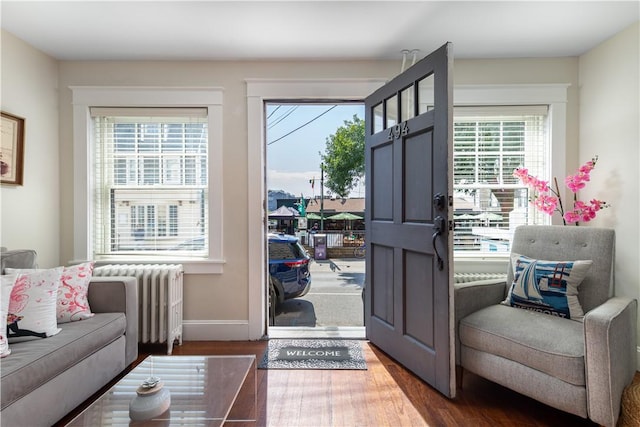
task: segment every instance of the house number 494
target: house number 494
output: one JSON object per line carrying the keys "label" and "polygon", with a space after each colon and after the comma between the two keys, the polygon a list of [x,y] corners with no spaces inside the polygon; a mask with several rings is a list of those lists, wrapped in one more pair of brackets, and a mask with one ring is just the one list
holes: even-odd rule
{"label": "house number 494", "polygon": [[406,122],[404,122],[400,124],[397,124],[389,129],[388,139],[390,140],[399,138],[401,136],[408,134],[409,130]]}

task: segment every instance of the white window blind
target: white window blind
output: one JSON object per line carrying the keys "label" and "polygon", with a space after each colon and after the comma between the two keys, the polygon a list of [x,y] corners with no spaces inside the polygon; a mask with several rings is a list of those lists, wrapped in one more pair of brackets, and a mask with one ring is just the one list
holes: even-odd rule
{"label": "white window blind", "polygon": [[93,237],[94,253],[98,255],[130,254],[165,255],[170,251],[207,255],[208,249],[208,134],[207,108],[91,108],[95,144],[94,161]]}
{"label": "white window blind", "polygon": [[506,107],[456,107],[454,114],[454,250],[460,252],[507,252],[513,231],[517,225],[549,223],[549,217],[536,211],[528,202],[528,190],[513,175],[514,168],[525,167],[534,175],[548,180],[550,173],[550,146],[547,128],[547,106],[510,106]]}

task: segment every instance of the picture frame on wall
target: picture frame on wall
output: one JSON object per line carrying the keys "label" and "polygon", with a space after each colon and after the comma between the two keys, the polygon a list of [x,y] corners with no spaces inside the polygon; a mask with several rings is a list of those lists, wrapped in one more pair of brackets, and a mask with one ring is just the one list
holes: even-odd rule
{"label": "picture frame on wall", "polygon": [[24,137],[25,119],[5,112],[1,112],[1,122],[0,131],[1,135],[0,146],[0,182],[3,184],[18,185],[23,185],[24,155]]}

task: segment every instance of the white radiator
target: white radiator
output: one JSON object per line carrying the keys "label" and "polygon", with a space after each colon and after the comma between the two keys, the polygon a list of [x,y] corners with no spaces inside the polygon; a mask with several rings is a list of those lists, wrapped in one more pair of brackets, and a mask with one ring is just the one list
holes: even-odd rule
{"label": "white radiator", "polygon": [[151,264],[145,265],[123,264],[112,264],[96,267],[93,272],[94,276],[132,276],[138,279],[139,323],[139,343],[148,344],[167,343],[167,354],[171,355],[174,342],[176,338],[182,345],[183,314],[183,266],[179,264]]}
{"label": "white radiator", "polygon": [[454,283],[464,283],[482,280],[492,279],[496,279],[496,281],[502,280],[506,280],[506,273],[454,273]]}

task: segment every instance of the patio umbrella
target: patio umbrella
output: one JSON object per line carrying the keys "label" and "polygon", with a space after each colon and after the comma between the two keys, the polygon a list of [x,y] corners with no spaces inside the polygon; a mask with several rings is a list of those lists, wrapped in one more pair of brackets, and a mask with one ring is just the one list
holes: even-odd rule
{"label": "patio umbrella", "polygon": [[463,214],[459,215],[454,215],[454,219],[463,220],[475,219],[478,218],[474,215],[466,214]]}
{"label": "patio umbrella", "polygon": [[[351,222],[352,220],[363,219],[362,217],[348,212],[343,212],[327,217],[327,219],[334,220],[342,220]],[[349,229],[351,228],[349,225]]]}
{"label": "patio umbrella", "polygon": [[284,206],[282,206],[277,209],[276,210],[269,213],[269,218],[278,219],[276,218],[285,219],[291,219],[299,216],[298,210]]}
{"label": "patio umbrella", "polygon": [[323,218],[318,214],[311,212],[313,213],[307,213],[306,217],[310,220],[319,220]]}
{"label": "patio umbrella", "polygon": [[327,219],[336,220],[359,220],[363,219],[362,217],[348,212],[343,212],[327,217]]}

